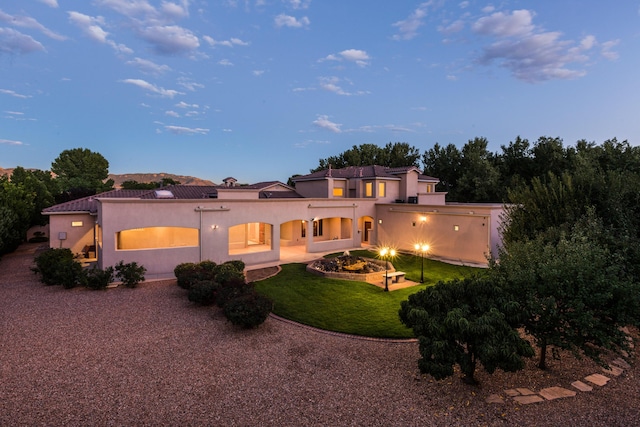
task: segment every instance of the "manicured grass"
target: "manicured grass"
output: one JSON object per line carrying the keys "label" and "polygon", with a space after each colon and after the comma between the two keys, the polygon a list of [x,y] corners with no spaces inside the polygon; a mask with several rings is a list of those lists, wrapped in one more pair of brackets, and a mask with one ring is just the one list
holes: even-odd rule
{"label": "manicured grass", "polygon": [[[471,274],[478,269],[452,266],[430,260],[432,276],[427,274],[427,261],[425,258],[425,284],[389,292],[368,283],[327,278],[307,273],[305,264],[290,264],[282,266],[282,271],[276,276],[256,283],[256,288],[259,292],[268,296],[274,301],[274,313],[285,318],[322,329],[364,336],[387,338],[412,338],[414,333],[400,322],[398,315],[401,301],[406,300],[408,296],[442,279],[450,279]],[[405,271],[411,281],[409,273],[414,274],[415,260],[405,260],[395,259],[394,264],[398,270]],[[365,252],[371,258],[371,253],[366,251],[352,251],[353,256]],[[420,259],[417,258],[418,272],[417,281],[420,276]]]}

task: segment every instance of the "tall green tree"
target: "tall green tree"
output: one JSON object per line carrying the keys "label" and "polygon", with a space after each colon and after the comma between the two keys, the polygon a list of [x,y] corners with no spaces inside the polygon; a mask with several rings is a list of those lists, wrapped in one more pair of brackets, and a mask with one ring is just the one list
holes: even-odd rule
{"label": "tall green tree", "polygon": [[27,195],[32,198],[33,204],[33,210],[29,216],[28,220],[30,225],[43,225],[47,223],[48,218],[42,214],[42,210],[54,204],[54,194],[50,191],[56,187],[52,182],[51,176],[49,172],[39,171],[29,171],[19,166],[14,169],[10,179],[13,184],[20,186]]}
{"label": "tall green tree", "polygon": [[534,353],[529,343],[520,337],[513,325],[517,323],[520,312],[518,304],[514,302],[494,283],[486,278],[474,277],[439,283],[409,296],[408,300],[402,302],[399,314],[401,321],[407,326],[412,328],[419,341],[419,350],[422,357],[419,361],[420,372],[431,374],[435,379],[442,379],[453,375],[455,366],[459,365],[465,382],[476,383],[474,374],[479,361],[487,372],[492,373],[498,368],[507,371],[515,371],[524,368],[523,357],[531,357]]}
{"label": "tall green tree", "polygon": [[114,182],[110,178],[108,181],[108,173],[109,163],[101,154],[85,148],[76,148],[61,152],[59,156],[53,161],[51,171],[58,176],[56,178],[60,184],[61,190],[69,195],[69,197],[74,197],[78,195],[94,194],[112,189]]}
{"label": "tall green tree", "polygon": [[437,191],[441,191],[453,193],[457,190],[457,184],[461,174],[462,162],[462,154],[454,144],[449,144],[443,148],[439,143],[435,143],[433,147],[425,152],[422,157],[424,174],[438,178],[440,181],[437,187]]}
{"label": "tall green tree", "polygon": [[525,239],[509,243],[501,250],[499,263],[494,263],[491,269],[494,279],[521,307],[523,318],[522,324],[526,332],[532,336],[540,350],[539,368],[546,369],[548,349],[567,349],[578,357],[585,355],[600,364],[605,364],[601,356],[604,350],[611,350],[621,353],[629,350],[628,343],[621,327],[631,324],[638,325],[640,321],[640,286],[625,271],[623,258],[609,250],[608,232],[593,211],[578,221],[569,234],[562,233],[558,239],[555,235],[550,238],[542,234],[533,239]]}
{"label": "tall green tree", "polygon": [[404,142],[389,143],[383,147],[373,144],[362,144],[358,146],[354,145],[351,149],[345,151],[336,156],[331,156],[327,158],[319,160],[319,166],[310,172],[328,169],[330,164],[334,168],[342,168],[352,166],[358,166],[377,165],[389,167],[418,166],[418,161],[420,157],[420,153],[417,148]]}
{"label": "tall green tree", "polygon": [[34,194],[24,189],[22,185],[18,185],[10,182],[6,176],[0,176],[0,255],[15,250],[26,237],[26,233],[30,225],[34,211]]}
{"label": "tall green tree", "polygon": [[450,199],[462,202],[501,202],[498,193],[499,173],[494,161],[493,155],[488,149],[488,142],[487,138],[477,137],[467,142],[461,151],[461,171],[457,187]]}

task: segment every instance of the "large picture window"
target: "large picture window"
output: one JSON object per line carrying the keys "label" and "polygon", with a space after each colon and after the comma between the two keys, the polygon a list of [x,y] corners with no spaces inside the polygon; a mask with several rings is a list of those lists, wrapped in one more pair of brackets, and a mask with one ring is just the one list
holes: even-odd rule
{"label": "large picture window", "polygon": [[386,197],[386,184],[385,182],[381,182],[379,183],[378,184],[378,192],[377,197]]}
{"label": "large picture window", "polygon": [[251,223],[240,224],[229,228],[229,254],[236,254],[254,252],[268,251],[272,249],[272,224],[255,222]]}
{"label": "large picture window", "polygon": [[199,244],[199,229],[182,227],[147,227],[145,228],[140,228],[124,230],[116,233],[116,242],[117,250],[133,250],[156,249],[183,247],[197,247]]}
{"label": "large picture window", "polygon": [[365,197],[373,197],[373,182],[365,182]]}

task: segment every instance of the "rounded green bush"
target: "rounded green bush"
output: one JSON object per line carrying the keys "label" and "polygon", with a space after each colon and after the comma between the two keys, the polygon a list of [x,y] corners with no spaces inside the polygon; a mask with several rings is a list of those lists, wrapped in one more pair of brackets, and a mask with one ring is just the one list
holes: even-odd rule
{"label": "rounded green bush", "polygon": [[224,308],[224,313],[227,319],[235,325],[245,328],[254,328],[262,324],[267,318],[273,307],[273,302],[268,298],[256,292],[250,292],[239,296],[228,301]]}
{"label": "rounded green bush", "polygon": [[220,285],[213,281],[201,281],[193,284],[189,290],[188,297],[189,301],[193,302],[197,304],[206,306],[214,304],[216,300],[216,292]]}

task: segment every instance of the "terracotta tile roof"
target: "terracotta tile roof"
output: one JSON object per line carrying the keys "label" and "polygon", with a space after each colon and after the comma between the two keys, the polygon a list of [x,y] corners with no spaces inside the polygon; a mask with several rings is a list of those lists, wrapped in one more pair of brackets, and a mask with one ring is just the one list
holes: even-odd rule
{"label": "terracotta tile roof", "polygon": [[[214,198],[218,198],[218,190],[242,190],[258,191],[258,198],[300,198],[302,197],[290,187],[278,181],[268,181],[245,186],[240,186],[228,187],[224,185],[207,186],[189,185],[172,185],[150,190],[132,190],[118,189],[79,199],[55,205],[42,210],[44,214],[70,213],[80,212],[97,213],[97,198],[126,198],[149,199],[181,199],[185,200]],[[269,191],[268,189],[275,186],[283,186],[291,191],[279,190]],[[156,191],[162,191],[161,195]]]}
{"label": "terracotta tile roof", "polygon": [[149,192],[151,190],[132,190],[116,189],[95,195],[86,197],[55,205],[44,209],[42,213],[47,214],[82,212],[97,213],[97,205],[96,198],[100,197],[109,198],[138,198],[145,193]]}
{"label": "terracotta tile roof", "polygon": [[328,169],[315,172],[307,175],[299,176],[293,179],[295,181],[302,181],[319,180],[331,177],[340,179],[363,178],[375,178],[398,179],[397,175],[405,173],[414,170],[419,174],[419,180],[437,181],[439,179],[420,174],[422,173],[416,166],[396,167],[392,168],[378,165],[370,165],[368,166],[351,166],[339,169]]}

